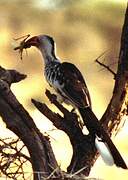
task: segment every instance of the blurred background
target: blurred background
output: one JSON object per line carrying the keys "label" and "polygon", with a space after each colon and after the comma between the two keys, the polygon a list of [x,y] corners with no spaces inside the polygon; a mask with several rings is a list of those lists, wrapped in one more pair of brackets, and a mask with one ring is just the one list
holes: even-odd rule
{"label": "blurred background", "polygon": [[[114,83],[113,76],[108,72],[103,69],[93,61],[104,52],[106,52],[100,60],[110,66],[114,70],[116,70],[120,45],[120,38],[127,1],[125,0],[67,0],[5,0],[0,0],[0,65],[4,67],[4,68],[15,69],[27,75],[27,79],[19,83],[12,85],[12,90],[20,101],[29,112],[34,119],[36,124],[42,132],[46,132],[50,135],[53,148],[59,164],[64,171],[70,162],[72,154],[72,149],[68,137],[61,131],[55,129],[47,118],[40,114],[31,103],[31,97],[46,103],[55,111],[58,111],[49,102],[45,96],[45,89],[49,88],[43,76],[43,69],[44,65],[39,52],[34,47],[23,52],[23,58],[21,61],[19,53],[13,50],[14,47],[18,42],[13,39],[28,34],[32,35],[47,34],[53,37],[56,42],[57,50],[57,55],[64,61],[68,61],[75,64],[81,71],[86,80],[91,95],[93,110],[99,119],[102,116],[110,100],[112,93]],[[112,167],[107,167],[99,157],[91,172],[90,177],[100,178],[105,180],[120,179],[127,179],[128,175],[126,171]],[[128,123],[125,123],[125,125],[118,135],[113,139],[119,150],[128,163],[128,141],[126,140],[128,137]],[[0,128],[0,137],[14,137],[15,135],[7,129],[4,123],[0,120],[1,125]]]}

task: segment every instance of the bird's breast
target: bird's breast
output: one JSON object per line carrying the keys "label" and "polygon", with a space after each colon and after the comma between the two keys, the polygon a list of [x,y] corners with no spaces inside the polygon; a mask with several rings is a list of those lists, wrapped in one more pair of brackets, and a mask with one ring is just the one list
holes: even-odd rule
{"label": "bird's breast", "polygon": [[58,89],[63,88],[64,84],[64,77],[62,73],[61,75],[60,68],[60,64],[56,63],[58,64],[54,64],[47,66],[46,65],[45,71],[45,75],[44,73],[47,82],[55,89]]}

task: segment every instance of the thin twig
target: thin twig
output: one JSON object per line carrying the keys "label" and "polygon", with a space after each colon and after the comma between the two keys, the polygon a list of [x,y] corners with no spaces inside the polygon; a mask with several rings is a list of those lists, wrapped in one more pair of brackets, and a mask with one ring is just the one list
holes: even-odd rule
{"label": "thin twig", "polygon": [[87,168],[86,166],[82,168],[76,172],[70,175],[70,178],[78,174]]}
{"label": "thin twig", "polygon": [[105,63],[102,63],[97,59],[94,61],[99,64],[101,66],[108,70],[113,76],[114,74],[114,80],[116,78],[116,74],[109,66],[104,64]]}

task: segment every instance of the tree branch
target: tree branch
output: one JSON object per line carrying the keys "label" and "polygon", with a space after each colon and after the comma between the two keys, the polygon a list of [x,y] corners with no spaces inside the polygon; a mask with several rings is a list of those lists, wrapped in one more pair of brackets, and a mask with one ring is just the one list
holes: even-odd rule
{"label": "tree branch", "polygon": [[106,71],[108,71],[114,76],[114,80],[116,77],[116,73],[108,66],[103,63],[102,63],[97,59],[96,58],[95,62],[98,63],[98,64],[106,69],[108,70]]}
{"label": "tree branch", "polygon": [[[17,100],[13,93],[11,92],[10,87],[11,83],[19,81],[24,78],[27,77],[13,70],[5,70],[4,68],[0,68],[0,114],[3,120],[6,124],[8,129],[9,129],[15,133],[23,142],[26,146],[27,147],[30,154],[33,170],[34,171],[38,171],[45,172],[47,173],[43,176],[46,177],[52,173],[53,169],[51,168],[57,168],[58,166],[55,158],[52,151],[49,140],[47,137],[43,136],[37,128],[33,120],[28,113],[24,108]],[[38,179],[38,175],[34,173],[34,179],[36,180]],[[48,151],[50,151],[49,155]]]}
{"label": "tree branch", "polygon": [[[52,94],[47,90],[46,89],[46,94],[50,101],[62,112],[63,116],[61,116],[51,111],[46,105],[35,100],[32,100],[32,102],[40,112],[46,116],[53,124],[56,128],[64,131],[68,136],[72,145],[73,149],[73,156],[70,164],[68,168],[68,172],[72,173],[82,169],[79,173],[84,174],[87,176],[89,175],[90,170],[92,166],[95,161],[95,156],[96,150],[94,142],[94,137],[93,137],[89,135],[84,135],[79,125],[78,120],[78,116],[76,113],[72,112],[69,111],[65,108],[56,100],[56,96],[53,94]],[[93,158],[93,162],[92,160]]]}
{"label": "tree branch", "polygon": [[128,7],[127,7],[125,15],[125,18],[122,32],[121,39],[121,45],[120,49],[118,65],[115,82],[115,85],[113,90],[113,94],[109,104],[102,118],[101,117],[101,122],[104,126],[108,130],[110,134],[114,131],[117,132],[120,127],[120,124],[124,124],[123,121],[124,121],[123,119],[124,115],[127,115],[128,109],[127,111],[128,103],[128,60],[127,62],[128,56]]}

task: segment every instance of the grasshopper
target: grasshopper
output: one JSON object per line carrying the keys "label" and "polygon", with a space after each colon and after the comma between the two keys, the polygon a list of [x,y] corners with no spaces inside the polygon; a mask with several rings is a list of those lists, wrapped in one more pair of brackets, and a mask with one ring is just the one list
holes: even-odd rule
{"label": "grasshopper", "polygon": [[19,46],[14,48],[14,50],[19,50],[20,57],[21,61],[22,59],[23,50],[27,48],[29,48],[25,46],[26,41],[30,36],[30,34],[17,38],[14,38],[15,42],[16,41],[23,39],[20,43],[20,45]]}

